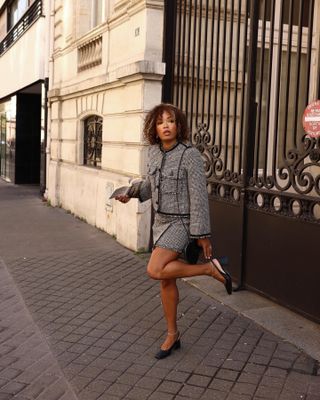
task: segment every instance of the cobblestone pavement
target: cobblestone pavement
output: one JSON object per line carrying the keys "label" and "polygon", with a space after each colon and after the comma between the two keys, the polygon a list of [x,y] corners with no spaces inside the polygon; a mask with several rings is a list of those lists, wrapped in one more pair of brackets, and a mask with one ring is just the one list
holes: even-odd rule
{"label": "cobblestone pavement", "polygon": [[[199,399],[222,400],[276,399],[281,400],[320,400],[320,376],[317,362],[294,346],[269,332],[183,281],[180,281],[179,329],[182,335],[182,347],[165,360],[156,360],[154,356],[165,334],[158,283],[149,279],[145,272],[146,260],[129,251],[110,238],[93,246],[84,240],[76,249],[72,241],[80,231],[83,238],[95,229],[58,210],[48,208],[49,212],[41,208],[41,218],[45,218],[48,212],[63,224],[78,227],[72,231],[52,229],[52,235],[64,235],[65,248],[24,252],[24,255],[11,253],[0,266],[0,400],[16,399],[21,400],[116,400],[120,399],[143,400]],[[25,213],[31,210],[25,202]],[[98,236],[105,237],[105,233],[99,232]],[[55,240],[48,235],[45,240]],[[17,228],[17,241],[20,234]]]}
{"label": "cobblestone pavement", "polygon": [[[157,361],[154,356],[165,331],[157,283],[150,280],[145,273],[145,262],[127,250],[114,243],[114,249],[104,250],[68,252],[51,256],[19,258],[9,263],[10,270],[36,323],[47,340],[52,351],[52,357],[45,345],[36,336],[32,337],[33,329],[27,325],[22,335],[30,334],[22,348],[27,350],[37,364],[19,375],[21,368],[17,363],[17,350],[8,349],[18,341],[24,327],[18,327],[16,340],[4,342],[7,355],[1,359],[1,399],[7,390],[20,392],[22,400],[37,398],[32,388],[40,383],[44,386],[58,380],[61,375],[54,363],[53,371],[38,376],[40,370],[49,369],[53,355],[80,400],[103,399],[152,399],[156,400],[169,399],[278,399],[285,400],[302,399],[311,400],[320,399],[320,378],[317,374],[317,363],[290,344],[269,333],[183,282],[180,283],[181,299],[179,310],[179,325],[182,335],[182,348],[166,360]],[[52,397],[42,395],[41,399],[60,398],[67,386],[61,377],[58,386],[61,392]],[[14,311],[15,303],[9,303],[3,312]],[[36,374],[37,380],[28,388]]]}
{"label": "cobblestone pavement", "polygon": [[76,400],[77,398],[68,383],[63,373],[44,338],[28,312],[22,299],[4,265],[0,261],[0,376],[0,399],[17,399],[22,400],[27,399],[52,400],[57,398],[65,400]]}

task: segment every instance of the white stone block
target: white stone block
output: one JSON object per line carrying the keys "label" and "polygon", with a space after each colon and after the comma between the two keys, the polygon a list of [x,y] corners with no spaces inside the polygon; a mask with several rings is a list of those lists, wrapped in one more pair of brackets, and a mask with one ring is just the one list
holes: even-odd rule
{"label": "white stone block", "polygon": [[59,118],[59,102],[55,101],[51,103],[51,119],[54,120],[58,120]]}
{"label": "white stone block", "polygon": [[59,188],[57,185],[57,162],[50,160],[48,164],[47,179],[48,177],[47,188],[48,188],[47,193],[47,199],[49,203],[53,206],[57,206],[58,204],[57,197],[59,193]]}
{"label": "white stone block", "polygon": [[76,118],[77,116],[76,100],[74,99],[69,99],[71,100],[66,100],[62,102],[62,108],[61,115],[62,119],[65,119]]}
{"label": "white stone block", "polygon": [[59,133],[60,125],[59,120],[53,120],[51,121],[50,130],[50,135],[51,139],[58,139],[59,137]]}
{"label": "white stone block", "polygon": [[76,140],[77,138],[77,122],[75,119],[71,120],[73,119],[69,120],[64,120],[62,124],[61,125],[61,139],[66,140]]}
{"label": "white stone block", "polygon": [[61,158],[64,162],[65,161],[72,163],[75,163],[76,161],[76,145],[75,141],[63,140],[61,144]]}
{"label": "white stone block", "polygon": [[103,135],[103,140],[108,142],[112,141],[117,142],[140,143],[141,137],[141,133],[143,118],[142,113],[127,113],[122,115],[109,115],[104,118]]}
{"label": "white stone block", "polygon": [[57,140],[52,138],[51,140],[50,149],[50,157],[54,160],[58,160],[59,156],[59,150],[60,142]]}
{"label": "white stone block", "polygon": [[161,103],[162,97],[162,83],[159,81],[144,81],[143,100],[144,98],[144,110],[148,111],[150,110],[157,105]]}
{"label": "white stone block", "polygon": [[162,60],[163,48],[163,23],[164,15],[163,10],[157,9],[152,9],[148,9],[145,19],[146,21],[146,33],[145,54],[145,58],[149,60],[153,60],[160,61]]}
{"label": "white stone block", "polygon": [[104,105],[104,101],[105,97],[106,97],[105,92],[101,92],[97,93],[97,108],[96,106],[97,111],[101,114],[103,114]]}
{"label": "white stone block", "polygon": [[103,113],[105,114],[122,113],[126,111],[141,110],[143,98],[143,88],[142,81],[138,82],[134,82],[126,85],[119,88],[112,89],[107,91],[104,103],[104,108]]}
{"label": "white stone block", "polygon": [[108,143],[108,145],[104,145],[102,155],[102,167],[105,169],[110,169],[114,171],[122,171],[127,174],[139,175],[140,171],[140,147],[136,146],[124,145],[117,145]]}

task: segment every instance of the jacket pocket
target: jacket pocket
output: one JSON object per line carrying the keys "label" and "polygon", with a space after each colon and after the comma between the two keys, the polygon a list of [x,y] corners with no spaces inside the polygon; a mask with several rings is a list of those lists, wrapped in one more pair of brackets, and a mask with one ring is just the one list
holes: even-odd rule
{"label": "jacket pocket", "polygon": [[186,172],[182,169],[181,168],[178,174],[178,169],[172,169],[167,171],[161,175],[161,191],[164,193],[168,194],[172,194],[181,193],[181,192],[186,190],[187,188]]}

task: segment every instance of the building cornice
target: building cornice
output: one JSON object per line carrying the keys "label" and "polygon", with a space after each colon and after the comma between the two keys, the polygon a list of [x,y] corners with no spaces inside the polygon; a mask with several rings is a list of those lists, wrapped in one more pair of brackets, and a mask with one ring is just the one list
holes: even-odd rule
{"label": "building cornice", "polygon": [[164,0],[120,0],[116,2],[114,8],[114,12],[111,16],[108,21],[111,29],[123,23],[131,18],[132,16],[141,11],[148,8],[156,9],[161,10],[164,8]]}
{"label": "building cornice", "polygon": [[150,61],[146,60],[142,60],[121,66],[107,73],[81,82],[77,82],[71,85],[61,88],[53,88],[48,93],[48,97],[51,101],[61,97],[67,98],[66,97],[72,98],[85,95],[90,93],[104,90],[126,85],[129,83],[140,80],[152,80],[161,81],[165,73],[165,64],[161,62]]}

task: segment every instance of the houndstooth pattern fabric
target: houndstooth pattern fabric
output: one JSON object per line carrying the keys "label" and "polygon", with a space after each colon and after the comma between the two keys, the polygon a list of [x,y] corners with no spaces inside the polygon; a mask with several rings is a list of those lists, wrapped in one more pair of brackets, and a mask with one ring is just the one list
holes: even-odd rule
{"label": "houndstooth pattern fabric", "polygon": [[[188,226],[190,238],[199,238],[210,237],[210,224],[208,198],[203,162],[199,151],[190,145],[182,143],[176,143],[178,144],[168,151],[163,151],[159,145],[150,146],[149,153],[149,157],[148,174],[146,180],[135,189],[133,197],[138,197],[141,202],[151,198],[155,212],[160,215],[169,217],[171,225],[173,217],[179,223],[183,217],[189,220]],[[164,233],[168,227],[168,223],[162,219]],[[156,226],[158,233],[161,224],[159,220]],[[171,227],[166,236],[173,232]],[[181,232],[180,226],[178,231]],[[166,239],[163,237],[162,242]]]}
{"label": "houndstooth pattern fabric", "polygon": [[157,213],[155,214],[155,218],[153,226],[153,236],[154,246],[169,249],[181,253],[183,252],[189,242],[189,218],[183,217],[184,218],[174,217]]}

